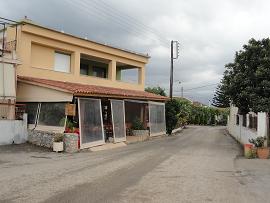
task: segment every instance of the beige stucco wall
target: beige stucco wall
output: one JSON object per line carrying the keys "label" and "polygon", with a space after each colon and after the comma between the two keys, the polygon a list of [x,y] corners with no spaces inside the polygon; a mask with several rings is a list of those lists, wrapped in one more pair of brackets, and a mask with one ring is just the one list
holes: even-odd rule
{"label": "beige stucco wall", "polygon": [[[26,24],[19,27],[18,40],[18,57],[22,60],[22,65],[19,65],[17,69],[17,75],[26,76],[48,79],[95,85],[128,89],[139,90],[144,90],[145,80],[145,65],[148,61],[147,57],[134,54],[117,49],[78,38],[30,24]],[[104,59],[110,60],[108,75],[108,79],[99,78],[91,76],[86,76],[80,75],[80,54],[84,54]],[[119,62],[139,67],[139,82],[138,84],[116,81],[116,62]],[[53,70],[54,62],[54,51],[63,51],[71,54],[71,72],[69,73],[57,72]],[[7,32],[11,34],[13,32]]]}
{"label": "beige stucco wall", "polygon": [[31,66],[35,68],[42,68],[50,70],[53,70],[54,64],[54,49],[50,47],[44,46],[38,44],[32,43],[31,46]]}
{"label": "beige stucco wall", "polygon": [[16,65],[3,62],[0,61],[0,100],[3,98],[8,99],[12,99],[16,98],[16,84],[15,75],[16,69],[15,71],[15,66]]}
{"label": "beige stucco wall", "polygon": [[17,102],[71,102],[73,97],[73,94],[66,92],[56,90],[45,87],[29,84],[18,81],[17,88]]}

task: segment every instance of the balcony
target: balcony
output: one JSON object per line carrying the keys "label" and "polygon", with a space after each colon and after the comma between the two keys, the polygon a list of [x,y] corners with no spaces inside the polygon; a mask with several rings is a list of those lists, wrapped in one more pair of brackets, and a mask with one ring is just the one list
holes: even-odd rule
{"label": "balcony", "polygon": [[99,78],[108,79],[108,73],[109,65],[110,61],[105,59],[90,56],[81,54],[80,61],[80,75],[83,76],[90,76]]}

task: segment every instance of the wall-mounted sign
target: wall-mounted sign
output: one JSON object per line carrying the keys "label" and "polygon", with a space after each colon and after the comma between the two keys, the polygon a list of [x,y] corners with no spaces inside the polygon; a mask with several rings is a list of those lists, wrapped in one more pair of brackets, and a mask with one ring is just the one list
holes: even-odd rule
{"label": "wall-mounted sign", "polygon": [[65,115],[70,116],[75,116],[76,112],[76,105],[74,104],[66,104],[65,109]]}

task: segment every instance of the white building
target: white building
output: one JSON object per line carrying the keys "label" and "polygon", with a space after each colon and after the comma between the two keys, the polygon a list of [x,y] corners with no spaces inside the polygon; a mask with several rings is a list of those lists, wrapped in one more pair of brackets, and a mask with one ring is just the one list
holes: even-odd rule
{"label": "white building", "polygon": [[19,106],[16,106],[16,67],[20,63],[16,56],[16,39],[7,39],[6,34],[6,25],[11,23],[7,22],[5,24],[4,19],[1,23],[2,27],[0,25],[0,130],[1,128],[0,137],[0,145],[11,144],[13,143],[18,144],[23,143],[27,141],[27,118],[26,114],[21,113]]}
{"label": "white building", "polygon": [[230,114],[228,117],[227,129],[232,136],[241,143],[243,144],[247,144],[249,143],[249,139],[254,138],[261,136],[267,136],[267,120],[268,118],[266,113],[264,112],[259,112],[258,114],[251,112],[245,115],[239,115],[238,112],[238,108],[231,105],[230,110]]}

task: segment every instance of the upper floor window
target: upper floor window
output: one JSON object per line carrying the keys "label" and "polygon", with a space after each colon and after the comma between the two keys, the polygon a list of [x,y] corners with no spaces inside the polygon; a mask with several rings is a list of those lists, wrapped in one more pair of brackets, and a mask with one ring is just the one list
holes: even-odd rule
{"label": "upper floor window", "polygon": [[80,73],[81,75],[85,75],[97,77],[102,78],[108,78],[108,72],[109,60],[107,60],[95,57],[85,55],[81,55],[80,64]]}
{"label": "upper floor window", "polygon": [[54,56],[55,56],[54,69],[56,71],[69,73],[70,71],[70,67],[71,55],[69,54],[59,52],[55,51]]}

